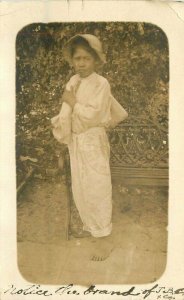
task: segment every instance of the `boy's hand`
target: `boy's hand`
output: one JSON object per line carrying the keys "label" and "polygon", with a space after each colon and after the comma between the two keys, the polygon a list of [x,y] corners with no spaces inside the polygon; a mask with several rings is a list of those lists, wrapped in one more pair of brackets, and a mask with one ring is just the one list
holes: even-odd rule
{"label": "boy's hand", "polygon": [[65,90],[62,96],[62,100],[67,103],[73,108],[76,102],[76,99],[74,95],[73,91],[69,91]]}

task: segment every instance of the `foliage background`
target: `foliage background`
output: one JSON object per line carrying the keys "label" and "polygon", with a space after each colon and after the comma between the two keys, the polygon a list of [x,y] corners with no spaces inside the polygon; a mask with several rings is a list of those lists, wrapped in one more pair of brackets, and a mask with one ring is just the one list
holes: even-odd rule
{"label": "foliage background", "polygon": [[16,150],[18,183],[23,179],[31,164],[35,165],[42,177],[45,169],[57,166],[58,157],[62,147],[53,138],[50,125],[50,119],[59,112],[61,104],[61,96],[66,83],[73,73],[73,71],[63,59],[62,49],[67,40],[74,35],[78,33],[89,33],[94,34],[99,37],[103,44],[104,52],[106,53],[107,63],[100,73],[107,78],[110,83],[113,95],[125,108],[130,113],[127,122],[133,121],[137,116],[143,120],[147,118],[156,122],[160,127],[167,128],[168,124],[168,93],[169,71],[169,60],[168,43],[167,38],[162,30],[153,24],[145,23],[130,23],[114,22],[88,23],[67,23],[31,24],[25,27],[18,33],[16,43],[16,92],[17,96],[16,115]]}

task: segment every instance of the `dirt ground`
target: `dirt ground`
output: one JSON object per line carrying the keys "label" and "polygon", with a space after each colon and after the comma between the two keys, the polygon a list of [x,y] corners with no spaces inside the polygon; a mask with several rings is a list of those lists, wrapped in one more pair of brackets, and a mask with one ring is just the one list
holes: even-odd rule
{"label": "dirt ground", "polygon": [[[53,284],[70,284],[70,283],[82,285],[97,284],[133,284],[153,282],[162,275],[166,267],[167,249],[167,222],[168,192],[166,187],[160,187],[124,186],[125,185],[113,182],[113,235],[116,247],[107,260],[99,262],[90,261],[90,255],[94,247],[96,240],[91,237],[81,239],[77,239],[71,236],[69,240],[66,240],[66,236],[67,196],[65,183],[63,178],[59,176],[56,178],[49,178],[46,180],[41,180],[33,178],[27,185],[17,200],[17,236],[18,258],[18,266],[21,273],[24,278],[32,283]],[[76,217],[72,217],[73,227],[78,222]]]}

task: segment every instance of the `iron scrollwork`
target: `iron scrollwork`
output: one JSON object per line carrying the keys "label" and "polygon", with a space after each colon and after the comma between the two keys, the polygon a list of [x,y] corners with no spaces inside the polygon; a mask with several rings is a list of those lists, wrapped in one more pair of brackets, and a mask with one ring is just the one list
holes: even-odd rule
{"label": "iron scrollwork", "polygon": [[131,119],[127,123],[122,123],[114,129],[108,133],[109,138],[111,146],[111,166],[128,167],[167,167],[168,161],[168,132],[166,126],[162,126],[150,119],[146,118],[135,118]]}

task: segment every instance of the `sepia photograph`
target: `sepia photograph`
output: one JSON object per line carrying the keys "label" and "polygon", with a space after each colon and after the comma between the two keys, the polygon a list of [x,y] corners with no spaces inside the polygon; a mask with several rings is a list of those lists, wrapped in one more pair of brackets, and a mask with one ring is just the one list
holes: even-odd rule
{"label": "sepia photograph", "polygon": [[143,284],[152,283],[160,278],[166,269],[168,249],[168,202],[169,172],[168,155],[169,67],[169,45],[167,36],[161,28],[154,24],[146,22],[57,22],[53,23],[33,23],[21,28],[16,37],[16,174],[17,196],[17,262],[19,271],[24,279],[32,283],[54,285],[71,283],[80,285],[101,284]]}

